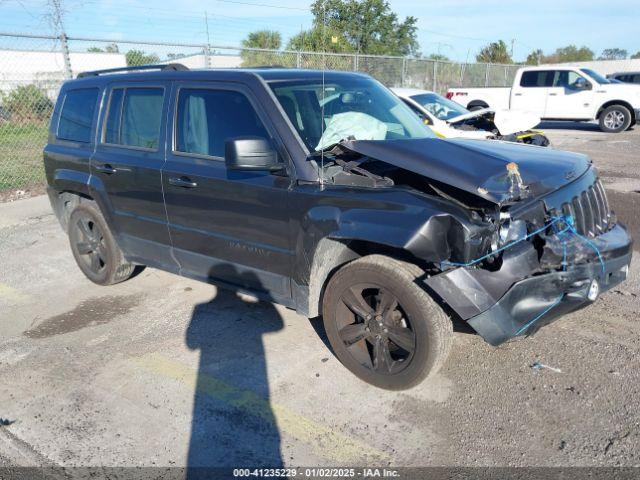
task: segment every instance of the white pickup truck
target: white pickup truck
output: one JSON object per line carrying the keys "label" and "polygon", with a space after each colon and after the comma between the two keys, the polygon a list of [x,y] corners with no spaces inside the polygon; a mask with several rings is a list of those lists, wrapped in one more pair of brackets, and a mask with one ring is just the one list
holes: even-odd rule
{"label": "white pickup truck", "polygon": [[607,132],[621,132],[640,122],[640,85],[618,83],[614,83],[591,69],[570,67],[540,66],[521,68],[516,74],[513,87],[488,88],[452,88],[448,90],[447,97],[470,110],[484,108],[520,110],[534,113],[544,120],[581,121],[598,120],[601,130]]}

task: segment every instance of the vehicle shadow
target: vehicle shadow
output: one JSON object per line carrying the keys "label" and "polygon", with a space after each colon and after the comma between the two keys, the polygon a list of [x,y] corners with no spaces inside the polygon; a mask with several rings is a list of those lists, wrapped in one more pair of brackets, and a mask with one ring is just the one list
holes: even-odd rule
{"label": "vehicle shadow", "polygon": [[572,130],[590,132],[596,132],[604,134],[600,129],[598,123],[594,122],[581,122],[559,121],[542,121],[536,128],[543,130]]}
{"label": "vehicle shadow", "polygon": [[[200,356],[195,389],[190,440],[188,451],[186,478],[191,479],[219,478],[222,473],[221,469],[228,473],[232,468],[249,467],[262,467],[277,468],[283,466],[280,447],[280,435],[271,406],[263,336],[283,328],[283,320],[273,305],[266,302],[253,302],[238,294],[219,287],[216,295],[210,302],[198,304],[194,309],[186,334],[187,348],[200,351]],[[243,284],[251,284],[255,279],[243,276]]]}

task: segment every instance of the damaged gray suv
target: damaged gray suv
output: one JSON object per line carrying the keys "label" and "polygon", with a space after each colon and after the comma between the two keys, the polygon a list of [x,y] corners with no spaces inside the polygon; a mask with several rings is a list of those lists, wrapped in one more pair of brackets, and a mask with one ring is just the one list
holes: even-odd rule
{"label": "damaged gray suv", "polygon": [[328,338],[337,358],[359,378],[385,389],[411,388],[443,364],[451,347],[453,323],[465,322],[492,346],[533,332],[560,315],[590,304],[604,291],[626,279],[632,252],[631,238],[611,210],[596,171],[586,156],[536,147],[497,142],[436,139],[403,102],[371,77],[350,73],[276,69],[191,71],[179,65],[85,73],[63,85],[54,111],[44,155],[51,205],[69,236],[71,249],[81,271],[96,284],[109,285],[128,279],[137,269],[148,266],[242,291],[285,305],[308,317],[322,316]]}

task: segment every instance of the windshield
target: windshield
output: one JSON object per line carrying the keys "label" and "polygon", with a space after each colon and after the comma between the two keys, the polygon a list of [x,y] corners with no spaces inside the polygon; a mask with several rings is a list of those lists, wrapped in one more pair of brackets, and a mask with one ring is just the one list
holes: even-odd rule
{"label": "windshield", "polygon": [[437,94],[433,93],[425,93],[411,96],[411,99],[415,101],[437,118],[441,120],[447,121],[458,116],[469,113],[469,111],[460,105]]}
{"label": "windshield", "polygon": [[306,146],[312,152],[321,150],[347,139],[368,140],[403,139],[434,137],[434,135],[404,103],[374,79],[354,77],[331,81],[327,81],[323,92],[322,83],[314,80],[304,80],[270,85],[277,99]]}
{"label": "windshield", "polygon": [[589,76],[593,79],[600,84],[608,84],[612,83],[611,81],[600,74],[590,69],[582,68],[584,69],[580,69],[581,71]]}

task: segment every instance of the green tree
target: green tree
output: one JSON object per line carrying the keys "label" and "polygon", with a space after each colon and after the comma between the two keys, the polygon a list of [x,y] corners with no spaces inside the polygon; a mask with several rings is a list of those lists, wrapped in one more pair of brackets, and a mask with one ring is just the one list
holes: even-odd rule
{"label": "green tree", "polygon": [[353,53],[357,52],[342,33],[334,29],[328,27],[324,27],[320,26],[315,26],[292,37],[287,46],[287,50],[318,52],[345,53]]}
{"label": "green tree", "polygon": [[11,121],[20,124],[33,123],[45,121],[50,117],[53,107],[52,101],[46,96],[45,92],[33,84],[30,84],[17,87],[8,93],[2,96],[3,109],[7,112]]}
{"label": "green tree", "polygon": [[126,60],[127,66],[136,66],[152,64],[159,62],[159,58],[158,55],[152,53],[148,54],[141,50],[130,50],[125,53]]}
{"label": "green tree", "polygon": [[480,52],[476,56],[476,60],[482,63],[505,64],[509,64],[513,62],[506,43],[502,40],[491,43],[482,48]]}
{"label": "green tree", "polygon": [[634,59],[640,59],[640,51],[639,50],[638,52],[634,54],[629,58]]}
{"label": "green tree", "polygon": [[628,58],[628,51],[624,49],[616,48],[609,48],[603,50],[598,60],[622,60]]}
{"label": "green tree", "polygon": [[391,9],[389,3],[384,0],[315,0],[311,7],[314,18],[312,28],[295,36],[290,40],[288,49],[301,50],[343,52],[355,52],[374,55],[419,55],[419,44],[417,40],[417,18],[410,16],[401,21]]}
{"label": "green tree", "polygon": [[274,52],[265,51],[245,50],[241,51],[242,66],[247,67],[281,65],[285,65],[289,59],[276,51],[281,48],[282,42],[281,34],[279,32],[265,29],[252,32],[242,41],[242,47],[249,49],[257,49],[274,50]]}
{"label": "green tree", "polygon": [[242,46],[246,48],[256,48],[277,50],[281,48],[281,44],[282,40],[280,32],[269,30],[259,30],[249,33],[248,35],[242,42]]}
{"label": "green tree", "polygon": [[594,60],[595,55],[592,50],[585,46],[579,48],[574,45],[570,45],[565,47],[559,48],[552,54],[544,57],[545,63],[558,63],[571,62],[590,61]]}
{"label": "green tree", "polygon": [[100,52],[115,53],[119,53],[119,48],[117,44],[113,43],[109,44],[103,49],[99,47],[94,46],[87,49],[87,52]]}
{"label": "green tree", "polygon": [[533,51],[528,55],[525,63],[528,65],[538,65],[544,63],[545,57],[544,52],[540,49],[538,49]]}
{"label": "green tree", "polygon": [[450,61],[449,57],[443,54],[437,53],[432,53],[425,57],[425,58],[429,60],[444,61]]}

